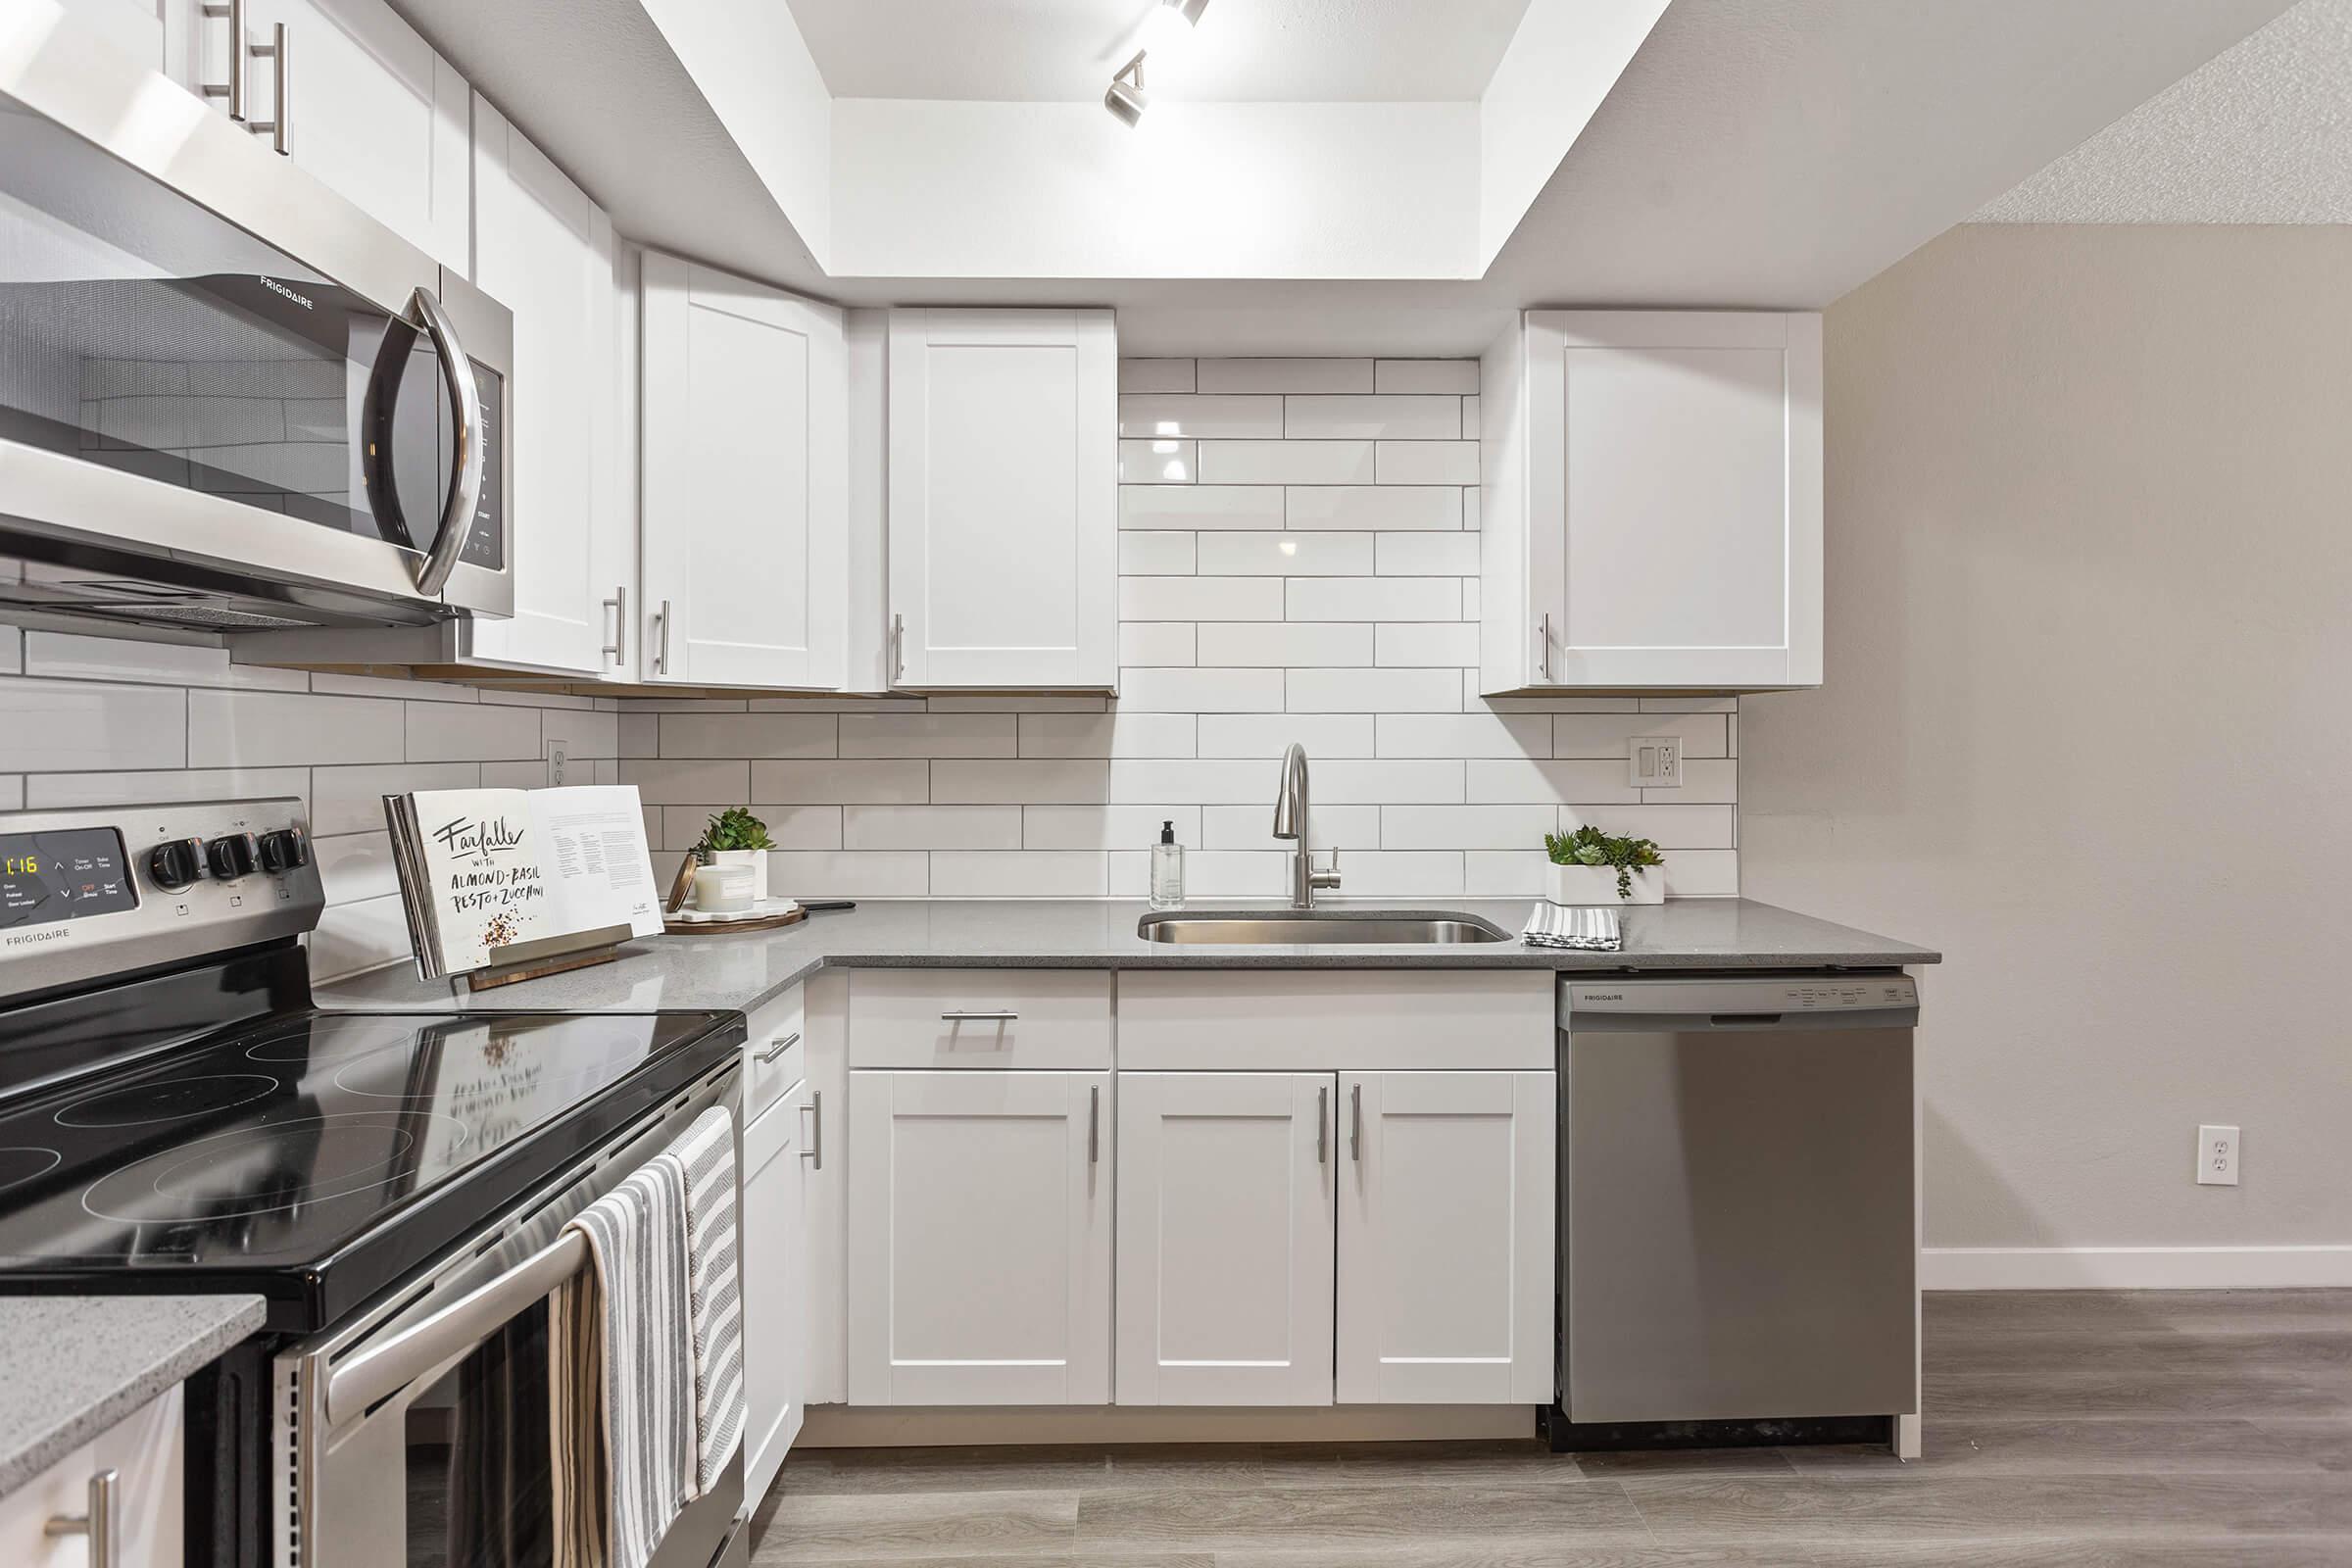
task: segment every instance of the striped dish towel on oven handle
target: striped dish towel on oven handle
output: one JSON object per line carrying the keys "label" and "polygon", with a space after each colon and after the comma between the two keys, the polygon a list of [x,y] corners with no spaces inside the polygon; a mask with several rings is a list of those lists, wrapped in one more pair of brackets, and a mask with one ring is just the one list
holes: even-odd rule
{"label": "striped dish towel on oven handle", "polygon": [[740,1288],[736,1143],[732,1115],[723,1105],[705,1110],[662,1157],[675,1160],[681,1170],[685,1200],[697,1442],[696,1495],[711,1490],[741,1442],[746,1416],[742,1308]]}

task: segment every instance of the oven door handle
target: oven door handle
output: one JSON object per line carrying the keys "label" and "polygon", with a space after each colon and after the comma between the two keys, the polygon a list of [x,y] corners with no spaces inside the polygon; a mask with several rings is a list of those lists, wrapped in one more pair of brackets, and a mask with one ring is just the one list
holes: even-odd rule
{"label": "oven door handle", "polygon": [[356,1353],[328,1375],[324,1407],[329,1424],[338,1426],[474,1346],[538,1300],[555,1291],[590,1261],[589,1245],[582,1234],[568,1231],[552,1244],[423,1319]]}
{"label": "oven door handle", "polygon": [[441,303],[431,291],[418,286],[412,295],[407,318],[422,329],[433,343],[456,418],[457,464],[433,547],[416,574],[419,592],[429,595],[441,592],[470,539],[486,470],[485,422],[479,389],[454,324]]}

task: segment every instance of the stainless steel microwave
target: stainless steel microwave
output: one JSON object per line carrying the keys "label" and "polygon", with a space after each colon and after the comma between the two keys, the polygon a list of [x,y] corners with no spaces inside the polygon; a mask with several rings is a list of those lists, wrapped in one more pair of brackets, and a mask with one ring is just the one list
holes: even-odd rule
{"label": "stainless steel microwave", "polygon": [[510,615],[513,606],[509,476],[502,447],[511,422],[513,320],[506,309],[160,74],[144,68],[48,0],[0,7],[0,618],[234,633],[286,627],[419,625],[465,613]]}

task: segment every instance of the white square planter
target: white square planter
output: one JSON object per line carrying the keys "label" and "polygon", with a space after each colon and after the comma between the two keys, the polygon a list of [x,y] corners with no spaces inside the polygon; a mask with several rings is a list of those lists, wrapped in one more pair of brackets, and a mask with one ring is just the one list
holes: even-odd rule
{"label": "white square planter", "polygon": [[1618,869],[1604,866],[1564,865],[1546,862],[1545,896],[1550,903],[1566,906],[1660,905],[1665,898],[1663,867],[1646,867],[1630,870],[1631,897],[1621,899],[1617,888]]}
{"label": "white square planter", "polygon": [[750,867],[754,873],[753,896],[756,904],[768,899],[768,851],[744,850],[708,852],[706,861],[711,864],[742,864]]}

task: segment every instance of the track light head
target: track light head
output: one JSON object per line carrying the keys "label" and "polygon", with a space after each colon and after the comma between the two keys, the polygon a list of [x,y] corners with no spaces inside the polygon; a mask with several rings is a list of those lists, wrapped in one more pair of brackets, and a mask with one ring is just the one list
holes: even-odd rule
{"label": "track light head", "polygon": [[[1149,99],[1144,82],[1145,52],[1140,50],[1114,75],[1103,98],[1104,107],[1126,125],[1133,127],[1139,124],[1149,105]],[[1206,0],[1198,0],[1203,6]]]}

